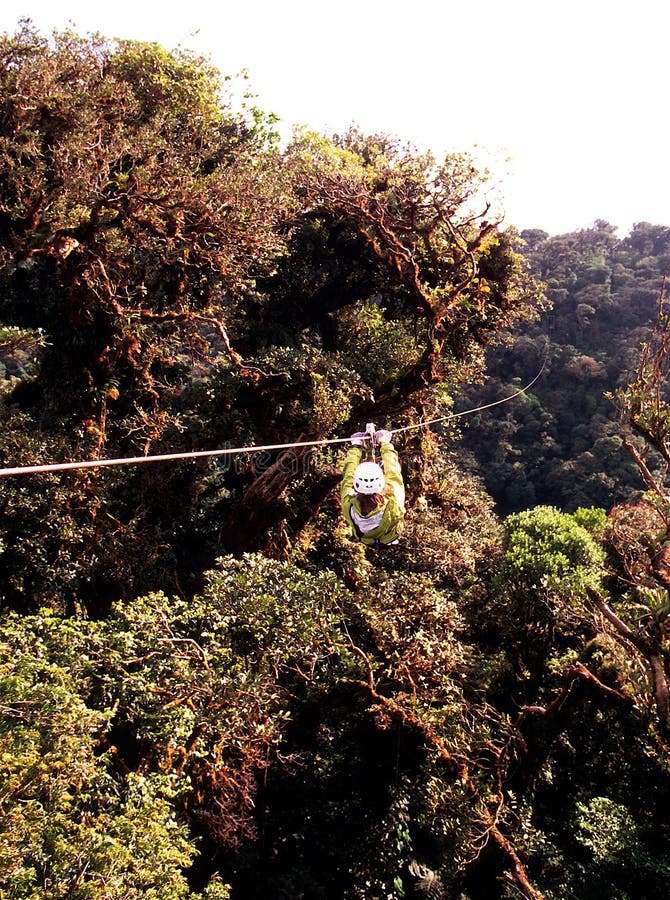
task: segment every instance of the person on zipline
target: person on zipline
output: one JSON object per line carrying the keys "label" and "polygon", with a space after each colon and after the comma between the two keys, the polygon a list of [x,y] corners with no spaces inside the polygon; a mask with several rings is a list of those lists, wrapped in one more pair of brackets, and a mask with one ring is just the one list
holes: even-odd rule
{"label": "person on zipline", "polygon": [[379,546],[397,542],[402,526],[405,513],[405,490],[398,455],[391,442],[391,432],[384,430],[375,432],[375,445],[381,448],[381,465],[372,461],[361,461],[366,440],[370,440],[371,434],[359,432],[351,436],[351,447],[347,453],[343,468],[341,487],[341,503],[344,519],[350,527],[352,536],[370,546]]}

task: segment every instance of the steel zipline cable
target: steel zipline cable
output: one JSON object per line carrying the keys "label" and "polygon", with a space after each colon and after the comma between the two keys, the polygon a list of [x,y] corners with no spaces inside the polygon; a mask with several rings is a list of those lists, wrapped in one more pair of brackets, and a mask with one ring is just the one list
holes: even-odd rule
{"label": "steel zipline cable", "polygon": [[[221,448],[212,450],[184,452],[112,459],[101,459],[4,468],[0,469],[0,476],[14,476],[47,473],[80,469],[143,464],[144,463],[193,459],[285,450],[304,447],[316,447],[350,442],[350,437],[344,438],[320,439],[279,444],[245,446],[234,448]],[[492,402],[437,418],[392,430],[390,434],[397,434],[411,430],[425,427],[479,412],[510,401],[531,388],[541,376],[546,364],[546,355],[541,368],[532,381],[512,394],[508,396]]]}
{"label": "steel zipline cable", "polygon": [[143,463],[192,459],[288,449],[299,447],[320,446],[331,444],[349,442],[349,438],[335,438],[337,439],[312,440],[308,441],[269,445],[256,445],[234,448],[222,448],[204,451],[196,451],[113,459],[103,459],[29,466],[0,469],[0,476],[44,473],[87,468],[142,464]]}
{"label": "steel zipline cable", "polygon": [[527,391],[539,380],[546,366],[547,358],[546,354],[539,371],[532,381],[512,394],[503,398],[472,408],[412,425],[407,426],[392,430],[390,434],[395,434],[421,427],[426,427],[453,419],[472,414],[485,410],[510,401],[514,399]]}

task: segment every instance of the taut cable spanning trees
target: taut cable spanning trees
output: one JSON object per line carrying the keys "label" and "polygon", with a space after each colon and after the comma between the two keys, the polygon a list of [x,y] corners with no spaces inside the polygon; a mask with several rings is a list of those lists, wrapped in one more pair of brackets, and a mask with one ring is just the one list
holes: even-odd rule
{"label": "taut cable spanning trees", "polygon": [[[0,469],[0,476],[15,476],[58,472],[71,470],[117,466],[128,466],[154,462],[161,462],[226,456],[283,450],[302,447],[321,447],[329,445],[349,443],[350,437],[342,438],[319,439],[267,445],[255,445],[232,448],[227,447],[209,450],[184,452],[111,459],[97,459],[26,466],[9,467]],[[508,396],[479,406],[407,426],[391,430],[391,435],[427,427],[469,415],[509,402],[531,388],[540,379],[546,364],[546,356],[539,371],[527,385]]]}

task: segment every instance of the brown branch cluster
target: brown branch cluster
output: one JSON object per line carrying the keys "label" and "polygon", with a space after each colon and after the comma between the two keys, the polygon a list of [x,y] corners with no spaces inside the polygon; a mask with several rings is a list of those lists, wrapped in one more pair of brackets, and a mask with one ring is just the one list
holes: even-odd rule
{"label": "brown branch cluster", "polygon": [[[524,864],[516,848],[500,827],[499,818],[502,790],[498,795],[497,807],[484,802],[471,771],[473,763],[467,757],[452,752],[430,724],[426,723],[414,710],[380,692],[376,686],[373,667],[369,657],[352,642],[352,648],[363,661],[367,672],[367,680],[355,682],[358,688],[363,691],[374,705],[379,707],[396,723],[421,737],[427,747],[431,748],[446,767],[452,778],[464,786],[473,803],[478,803],[480,820],[483,831],[479,838],[480,843],[485,843],[490,837],[509,862],[510,870],[505,876],[526,900],[543,900],[543,895],[532,885]],[[499,770],[506,745],[499,748],[492,748]]]}
{"label": "brown branch cluster", "polygon": [[670,659],[663,646],[664,640],[663,636],[657,636],[647,630],[643,630],[643,625],[633,628],[625,622],[599,592],[588,587],[587,591],[590,602],[601,614],[608,625],[612,635],[629,653],[633,652],[642,662],[648,674],[651,692],[656,710],[659,729],[665,740],[670,739]]}

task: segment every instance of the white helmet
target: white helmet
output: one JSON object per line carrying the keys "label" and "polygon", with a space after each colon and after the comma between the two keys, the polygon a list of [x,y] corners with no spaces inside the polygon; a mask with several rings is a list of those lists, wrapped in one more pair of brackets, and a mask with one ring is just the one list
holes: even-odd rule
{"label": "white helmet", "polygon": [[368,495],[377,494],[383,491],[385,484],[384,474],[380,466],[373,462],[364,462],[359,464],[354,473],[354,479],[353,484],[356,492]]}

